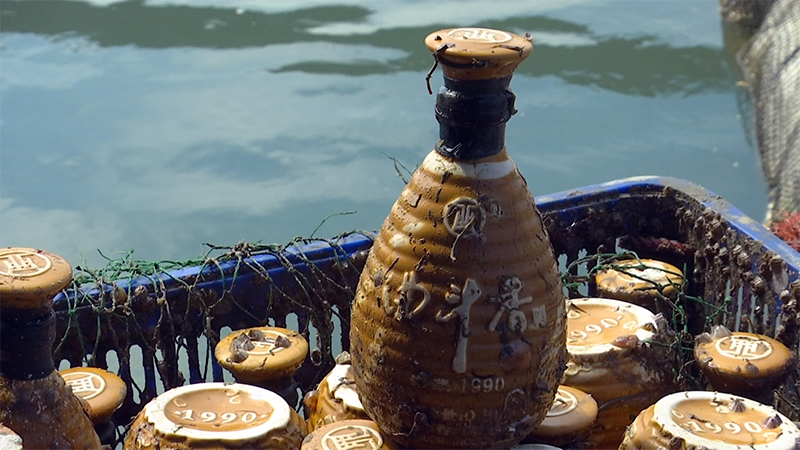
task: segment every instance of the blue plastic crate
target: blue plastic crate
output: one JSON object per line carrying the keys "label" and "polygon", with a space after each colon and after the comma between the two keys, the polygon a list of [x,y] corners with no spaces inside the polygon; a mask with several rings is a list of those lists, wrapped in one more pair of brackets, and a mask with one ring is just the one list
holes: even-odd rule
{"label": "blue plastic crate", "polygon": [[[257,249],[242,244],[232,251],[228,260],[208,259],[204,264],[147,277],[132,278],[62,293],[55,299],[59,326],[55,360],[106,367],[109,351],[117,357],[120,375],[131,387],[124,406],[114,415],[119,423],[127,423],[140,407],[160,392],[187,382],[222,381],[223,373],[212,356],[220,331],[268,324],[282,326],[292,321],[309,340],[313,350],[297,376],[304,390],[310,389],[331,369],[336,348],[349,348],[349,306],[374,233],[350,233],[332,240],[304,239],[284,248]],[[797,353],[800,255],[761,225],[718,196],[693,183],[666,177],[635,177],[544,196],[536,199],[562,267],[589,253],[614,252],[623,247],[638,252],[640,257],[655,257],[687,269],[688,293],[722,309],[712,320],[735,330],[751,331],[779,338]],[[777,407],[796,421],[800,413],[792,405],[800,404],[797,386],[800,376],[796,372],[780,391],[786,402]],[[144,384],[132,382],[131,347],[141,349],[144,378]],[[699,308],[690,327],[697,334],[708,324]],[[595,293],[591,282],[585,292],[570,292],[572,296]]]}

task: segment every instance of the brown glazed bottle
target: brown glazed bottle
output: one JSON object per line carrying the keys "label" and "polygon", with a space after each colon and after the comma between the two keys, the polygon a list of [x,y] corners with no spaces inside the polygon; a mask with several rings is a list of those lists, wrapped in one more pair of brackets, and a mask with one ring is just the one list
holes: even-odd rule
{"label": "brown glazed bottle", "polygon": [[565,302],[552,246],[526,182],[508,155],[504,143],[505,123],[514,112],[514,95],[508,90],[513,70],[532,51],[531,40],[499,30],[464,28],[442,30],[427,36],[425,43],[443,69],[445,82],[436,98],[436,116],[440,126],[440,140],[411,178],[384,223],[369,254],[352,307],[351,350],[356,383],[365,410],[392,439],[409,448],[505,448],[522,440],[543,420],[552,403],[565,366]]}
{"label": "brown glazed bottle", "polygon": [[52,310],[52,297],[72,281],[72,269],[68,262],[53,253],[27,248],[2,248],[0,252],[0,421],[19,435],[25,449],[99,449],[100,441],[77,396],[72,393],[56,370],[52,356],[52,347],[55,337],[55,316]]}

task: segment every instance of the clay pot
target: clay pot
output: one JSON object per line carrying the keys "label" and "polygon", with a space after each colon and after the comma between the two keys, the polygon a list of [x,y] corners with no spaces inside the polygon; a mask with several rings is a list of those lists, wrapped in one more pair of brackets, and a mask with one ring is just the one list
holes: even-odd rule
{"label": "clay pot", "polygon": [[317,389],[306,394],[303,402],[310,431],[314,430],[330,423],[351,419],[370,419],[364,410],[355,386],[353,371],[351,364],[337,364],[334,368],[320,383]]}
{"label": "clay pot", "polygon": [[595,422],[598,412],[597,402],[588,394],[575,388],[567,386],[559,386],[554,402],[543,421],[523,442],[548,444],[572,448],[583,448]]}
{"label": "clay pot", "polygon": [[663,398],[640,414],[626,432],[619,450],[695,449],[734,450],[794,450],[800,437],[800,431],[794,423],[770,407],[745,398],[727,394],[703,391],[677,392]]}
{"label": "clay pot", "polygon": [[242,448],[278,450],[297,450],[307,434],[306,424],[282,398],[272,391],[246,384],[200,383],[174,388],[160,395],[146,404],[129,429],[125,442],[125,450],[180,450],[210,448],[217,449],[238,449]]}
{"label": "clay pot", "polygon": [[251,384],[271,390],[279,394],[294,408],[298,401],[297,385],[292,377],[308,355],[308,343],[302,335],[295,331],[278,327],[257,327],[232,331],[215,346],[215,357],[220,365],[232,373],[235,379],[239,382]]}
{"label": "clay pot", "polygon": [[625,429],[641,411],[665,395],[677,389],[673,382],[671,353],[669,349],[670,335],[665,321],[644,308],[618,300],[593,298],[569,300],[567,308],[567,343],[568,359],[563,384],[574,387],[592,395],[600,407],[595,426],[589,438],[590,446],[597,448],[615,448],[620,444]]}
{"label": "clay pot", "polygon": [[113,446],[116,440],[116,427],[111,421],[112,414],[122,405],[127,393],[127,387],[123,380],[115,374],[102,369],[89,367],[76,367],[59,371],[60,374],[72,391],[82,402],[102,443]]}
{"label": "clay pot", "polygon": [[55,318],[52,308],[53,296],[72,282],[72,269],[67,261],[55,254],[31,248],[0,248],[0,347],[4,361],[0,365],[0,422],[18,434],[26,448],[67,448],[94,449],[100,447],[100,440],[78,398],[70,392],[62,378],[55,369],[52,352],[55,335]]}
{"label": "clay pot", "polygon": [[742,332],[732,332],[723,326],[716,326],[711,333],[703,333],[696,338],[694,353],[697,363],[714,389],[739,395],[744,395],[750,398],[771,397],[772,389],[782,383],[797,363],[797,358],[785,345],[774,339],[758,334]]}
{"label": "clay pot", "polygon": [[[352,307],[351,348],[356,382],[365,411],[395,440],[410,448],[501,448],[518,442],[543,420],[551,404],[564,367],[565,304],[552,246],[525,181],[503,146],[501,128],[513,109],[513,96],[507,89],[511,71],[531,49],[529,40],[500,31],[480,29],[442,30],[427,37],[426,43],[445,70],[446,81],[436,100],[442,140],[417,169],[385,221],[367,259]],[[492,111],[468,109],[482,104]]]}
{"label": "clay pot", "polygon": [[72,393],[87,401],[91,409],[90,418],[95,425],[102,424],[110,420],[112,413],[120,407],[125,398],[127,391],[127,387],[122,379],[115,374],[102,369],[89,367],[77,367],[60,371],[59,373],[71,389]]}
{"label": "clay pot", "polygon": [[377,424],[371,420],[359,419],[348,419],[342,421],[338,421],[324,425],[310,433],[305,439],[300,450],[343,450],[347,449],[382,450],[393,450],[401,448],[380,430]]}

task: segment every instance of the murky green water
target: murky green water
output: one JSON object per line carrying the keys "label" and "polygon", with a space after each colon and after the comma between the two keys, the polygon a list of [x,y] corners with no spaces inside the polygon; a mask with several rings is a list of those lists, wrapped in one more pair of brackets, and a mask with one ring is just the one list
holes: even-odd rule
{"label": "murky green water", "polygon": [[[475,2],[304,2],[178,0],[113,2],[2,1],[0,9],[0,245],[36,246],[58,252],[74,263],[102,264],[97,248],[112,257],[133,248],[142,259],[186,259],[203,253],[202,243],[231,244],[241,241],[283,242],[295,236],[308,235],[330,214],[354,210],[358,213],[329,219],[316,235],[329,237],[347,229],[379,227],[403,185],[388,154],[412,169],[432,147],[439,133],[424,78],[433,60],[421,42],[430,31],[449,26],[484,26],[534,34],[534,52],[518,71],[513,82],[519,112],[508,125],[507,145],[535,195],[636,175],[665,175],[692,180],[718,193],[758,220],[764,216],[766,195],[756,152],[749,146],[737,104],[744,95],[725,49],[716,1],[568,1],[487,3]],[[434,89],[441,84],[441,73],[435,74]]]}

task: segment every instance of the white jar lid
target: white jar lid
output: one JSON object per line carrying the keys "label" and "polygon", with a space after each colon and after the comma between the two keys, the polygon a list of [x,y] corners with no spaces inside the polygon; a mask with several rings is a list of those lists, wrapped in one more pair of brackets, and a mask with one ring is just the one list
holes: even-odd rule
{"label": "white jar lid", "polygon": [[691,391],[671,394],[658,401],[654,407],[653,424],[661,428],[663,434],[682,439],[686,442],[686,448],[695,448],[704,447],[719,450],[794,450],[800,435],[800,431],[792,421],[769,406],[739,396],[723,393],[703,391]]}
{"label": "white jar lid", "polygon": [[155,432],[168,437],[173,436],[187,442],[211,440],[242,444],[248,441],[260,438],[273,431],[286,428],[291,419],[290,407],[278,394],[262,388],[245,384],[199,383],[171,389],[157,397],[146,405],[143,412],[145,420],[153,424]]}

